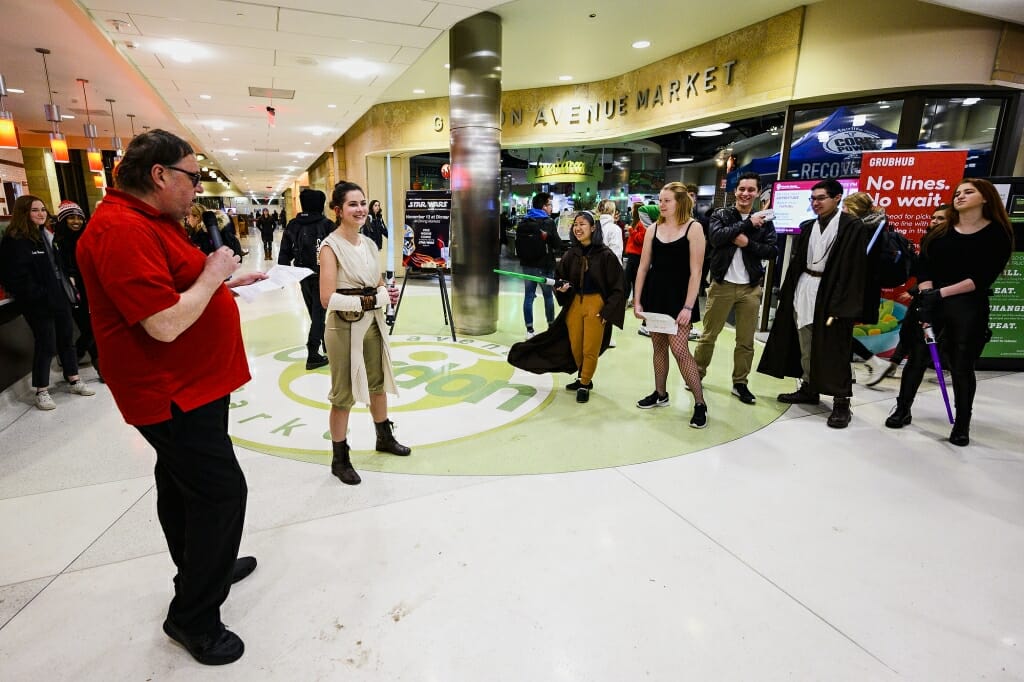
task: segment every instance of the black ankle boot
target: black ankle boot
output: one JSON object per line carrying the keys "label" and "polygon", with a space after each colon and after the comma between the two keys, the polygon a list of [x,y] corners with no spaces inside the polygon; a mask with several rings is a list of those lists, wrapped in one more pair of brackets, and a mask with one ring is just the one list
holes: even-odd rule
{"label": "black ankle boot", "polygon": [[911,423],[912,418],[911,411],[911,404],[897,399],[896,406],[885,422],[885,426],[892,429],[898,429]]}
{"label": "black ankle boot", "polygon": [[356,485],[361,482],[361,478],[352,466],[350,458],[350,449],[347,443],[347,439],[339,442],[332,441],[333,455],[331,466],[331,473],[347,485]]}
{"label": "black ankle boot", "polygon": [[962,447],[966,446],[970,443],[969,435],[971,416],[970,412],[963,414],[958,413],[949,437],[949,442],[955,445]]}
{"label": "black ankle boot", "polygon": [[400,456],[406,456],[411,453],[411,449],[397,442],[393,434],[394,424],[390,420],[386,420],[375,424],[377,437],[376,444],[376,451],[385,452]]}
{"label": "black ankle boot", "polygon": [[804,404],[817,405],[820,401],[820,393],[814,392],[808,383],[802,383],[797,391],[790,393],[781,394],[777,396],[777,401],[789,404]]}
{"label": "black ankle boot", "polygon": [[838,429],[845,428],[849,425],[852,417],[852,413],[850,407],[850,397],[834,397],[833,402],[833,410],[826,423],[829,427]]}

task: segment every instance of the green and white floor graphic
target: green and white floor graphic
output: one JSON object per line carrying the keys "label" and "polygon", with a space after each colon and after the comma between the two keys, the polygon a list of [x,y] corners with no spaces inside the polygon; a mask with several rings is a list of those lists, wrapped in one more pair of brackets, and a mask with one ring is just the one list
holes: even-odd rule
{"label": "green and white floor graphic", "polygon": [[[694,452],[750,434],[778,418],[787,407],[774,401],[775,394],[790,389],[793,383],[752,374],[749,386],[760,398],[755,406],[744,405],[731,395],[732,332],[723,330],[705,388],[710,425],[702,431],[687,427],[693,401],[674,366],[669,381],[671,407],[639,411],[634,403],[653,389],[650,341],[636,334],[638,322],[628,313],[625,331],[615,330],[617,346],[601,356],[589,404],[580,405],[562,386],[573,378],[567,375],[535,375],[513,368],[504,360],[510,345],[522,338],[522,294],[507,293],[500,296],[499,331],[486,337],[452,339],[443,322],[435,290],[420,288],[406,297],[390,344],[400,396],[389,400],[390,418],[397,424],[397,439],[413,448],[413,455],[402,458],[375,452],[373,423],[366,408],[358,405],[351,415],[349,439],[357,469],[399,473],[470,475],[526,474],[575,471],[645,462]],[[299,306],[260,316],[256,310],[243,311],[243,328],[254,380],[232,395],[229,430],[236,444],[262,453],[322,464],[330,462],[330,439],[327,430],[329,375],[327,368],[306,372],[304,338],[308,320]],[[535,314],[543,321],[542,304],[538,298]]]}

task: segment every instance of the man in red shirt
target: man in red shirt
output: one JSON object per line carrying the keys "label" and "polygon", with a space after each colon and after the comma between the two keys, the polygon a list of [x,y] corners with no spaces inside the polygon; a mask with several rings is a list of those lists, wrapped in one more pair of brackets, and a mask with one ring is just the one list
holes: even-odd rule
{"label": "man in red shirt", "polygon": [[157,512],[177,573],[164,631],[202,663],[212,665],[232,663],[245,651],[242,640],[223,626],[219,610],[232,584],[250,574],[257,564],[253,557],[237,557],[243,526],[247,487],[227,432],[229,393],[250,380],[241,334],[238,311],[228,287],[244,285],[266,277],[260,272],[231,277],[240,261],[226,246],[206,256],[190,242],[181,222],[202,186],[198,163],[190,144],[170,133],[156,129],[135,137],[115,173],[116,190],[109,190],[78,245],[78,264],[89,292],[97,345],[109,360],[103,364],[107,384],[126,422],[135,427],[156,450]]}

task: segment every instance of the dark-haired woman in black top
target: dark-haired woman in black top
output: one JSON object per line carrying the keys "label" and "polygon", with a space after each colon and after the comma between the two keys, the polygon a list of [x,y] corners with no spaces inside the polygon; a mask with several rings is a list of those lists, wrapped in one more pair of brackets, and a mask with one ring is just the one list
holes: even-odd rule
{"label": "dark-haired woman in black top", "polygon": [[[923,325],[933,325],[944,358],[949,358],[955,405],[955,422],[948,440],[955,445],[969,445],[969,431],[976,385],[975,364],[991,335],[988,328],[990,288],[1005,267],[1013,250],[1013,233],[1003,203],[993,185],[985,180],[972,178],[961,181],[954,194],[953,206],[947,223],[932,230],[922,239],[920,264],[920,318]],[[923,377],[927,360],[907,364],[902,377],[897,406],[887,422],[909,424],[911,419],[910,407]]]}

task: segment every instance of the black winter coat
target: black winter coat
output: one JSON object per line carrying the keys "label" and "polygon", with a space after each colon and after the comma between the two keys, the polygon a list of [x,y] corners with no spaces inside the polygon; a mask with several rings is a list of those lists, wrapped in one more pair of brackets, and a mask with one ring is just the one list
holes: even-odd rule
{"label": "black winter coat", "polygon": [[756,285],[762,282],[764,275],[763,260],[774,260],[777,255],[777,235],[772,221],[767,221],[759,228],[755,228],[749,218],[743,219],[738,209],[732,206],[717,210],[711,217],[708,232],[708,242],[711,248],[710,274],[714,281],[722,283],[734,257],[737,247],[732,240],[742,233],[749,239],[748,245],[742,249],[742,258],[751,284]]}
{"label": "black winter coat", "polygon": [[[6,234],[0,242],[0,276],[4,287],[16,300],[22,312],[26,314],[43,315],[53,315],[56,311],[72,305],[62,284],[58,280],[43,243],[28,239],[18,239]],[[54,248],[54,256],[60,264],[61,259],[59,248],[55,243]]]}
{"label": "black winter coat", "polygon": [[310,268],[317,274],[319,273],[318,253],[321,242],[335,229],[335,225],[322,214],[304,213],[299,214],[285,227],[282,237],[279,254],[278,264],[285,265],[291,265]]}

